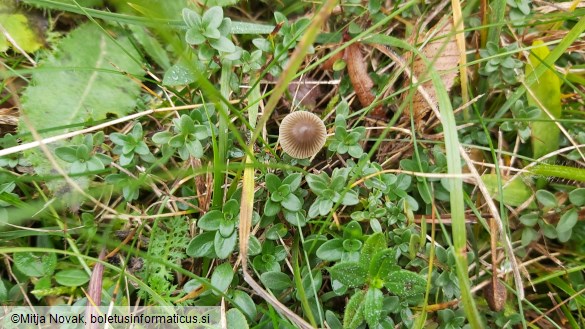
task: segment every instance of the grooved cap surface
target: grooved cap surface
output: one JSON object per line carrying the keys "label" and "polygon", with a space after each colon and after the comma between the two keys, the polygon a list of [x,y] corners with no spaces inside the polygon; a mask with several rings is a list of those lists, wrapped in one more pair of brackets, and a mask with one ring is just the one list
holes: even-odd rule
{"label": "grooved cap surface", "polygon": [[324,146],[326,139],[326,129],[322,120],[315,114],[305,111],[298,111],[289,114],[284,118],[280,126],[279,132],[280,142],[283,150],[293,158],[302,159],[314,156]]}

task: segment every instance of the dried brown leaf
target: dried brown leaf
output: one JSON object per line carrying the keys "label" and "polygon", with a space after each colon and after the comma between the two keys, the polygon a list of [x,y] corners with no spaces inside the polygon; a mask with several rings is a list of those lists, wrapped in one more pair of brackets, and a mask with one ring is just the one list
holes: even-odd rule
{"label": "dried brown leaf", "polygon": [[[368,66],[362,54],[358,43],[353,43],[346,50],[346,54],[347,68],[350,80],[360,103],[364,107],[370,106],[374,102],[375,97],[371,92],[374,86],[374,84],[368,73]],[[384,118],[385,114],[380,104],[370,114],[372,117]]]}
{"label": "dried brown leaf", "polygon": [[[102,294],[102,286],[103,280],[104,266],[102,262],[96,262],[94,268],[92,272],[88,289],[87,294],[88,302],[86,308],[86,318],[91,318],[92,315],[96,315],[100,312],[95,308],[101,306]],[[103,262],[106,258],[106,253],[105,249],[101,249],[98,259]],[[85,327],[89,329],[99,328],[99,325],[96,323],[90,323]]]}
{"label": "dried brown leaf", "polygon": [[[420,42],[427,38],[432,38],[433,40],[427,43],[420,52],[440,75],[443,83],[447,91],[451,89],[458,72],[457,68],[460,60],[460,53],[453,31],[453,24],[451,19],[447,23],[441,22],[434,26]],[[424,124],[423,119],[430,113],[431,107],[418,90],[413,97],[413,111],[416,125],[421,131]],[[412,73],[420,82],[428,79],[429,68],[422,58],[414,58]],[[429,95],[431,100],[436,104],[437,100],[436,93],[431,80],[422,83],[422,85]],[[405,112],[406,116],[410,113]]]}
{"label": "dried brown leaf", "polygon": [[[213,179],[210,172],[195,176],[196,189],[199,206],[202,212],[207,212],[209,208],[211,200],[211,193],[208,193],[211,189]],[[202,164],[200,160],[192,157],[192,163],[193,169],[198,170],[202,168]]]}
{"label": "dried brown leaf", "polygon": [[491,310],[496,312],[501,311],[504,307],[506,302],[507,296],[507,292],[506,288],[500,281],[496,279],[497,280],[490,280],[483,290],[484,296]]}

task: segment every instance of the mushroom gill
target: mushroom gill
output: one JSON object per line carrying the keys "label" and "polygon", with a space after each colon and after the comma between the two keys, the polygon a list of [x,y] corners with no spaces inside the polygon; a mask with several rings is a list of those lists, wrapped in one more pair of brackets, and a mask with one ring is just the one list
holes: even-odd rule
{"label": "mushroom gill", "polygon": [[280,126],[279,133],[280,142],[283,150],[293,158],[302,159],[314,156],[324,146],[326,139],[326,129],[322,120],[315,114],[305,111],[298,111],[289,114],[284,118]]}

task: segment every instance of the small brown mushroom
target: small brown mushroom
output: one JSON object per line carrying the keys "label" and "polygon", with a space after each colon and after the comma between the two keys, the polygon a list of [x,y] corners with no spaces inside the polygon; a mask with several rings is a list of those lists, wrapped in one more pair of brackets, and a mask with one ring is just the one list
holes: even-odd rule
{"label": "small brown mushroom", "polygon": [[298,111],[289,114],[284,118],[280,126],[279,134],[281,146],[284,151],[294,158],[301,159],[307,158],[313,156],[318,153],[320,149],[324,146],[326,139],[326,129],[322,120],[315,114],[305,111]]}

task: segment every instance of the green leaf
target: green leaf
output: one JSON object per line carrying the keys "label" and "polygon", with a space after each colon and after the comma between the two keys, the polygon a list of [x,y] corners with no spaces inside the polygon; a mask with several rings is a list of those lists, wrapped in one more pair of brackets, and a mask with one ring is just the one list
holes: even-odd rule
{"label": "green leaf", "polygon": [[222,23],[223,17],[223,12],[222,8],[218,6],[215,6],[210,8],[203,14],[201,23],[204,27],[208,28],[217,29],[220,25]]}
{"label": "green leaf", "polygon": [[383,233],[375,233],[368,238],[365,242],[362,248],[360,256],[360,263],[363,268],[368,269],[370,268],[370,265],[373,258],[377,253],[387,248],[387,243],[385,237]]}
{"label": "green leaf", "polygon": [[385,281],[385,285],[388,290],[396,295],[400,297],[409,297],[421,294],[423,294],[426,288],[426,280],[419,275],[413,272],[405,270],[398,270],[400,271],[391,272]]}
{"label": "green leaf", "polygon": [[265,286],[270,289],[275,290],[283,290],[288,288],[292,286],[292,281],[288,275],[284,273],[277,271],[272,271],[261,274],[260,279]]}
{"label": "green leaf", "polygon": [[201,16],[196,12],[190,9],[186,8],[185,7],[182,11],[182,16],[185,23],[190,27],[197,26],[197,27],[201,25]]}
{"label": "green leaf", "polygon": [[70,146],[67,146],[63,147],[59,147],[55,149],[55,153],[58,157],[67,162],[72,163],[78,160],[77,156],[77,152],[76,149]]}
{"label": "green leaf", "polygon": [[535,240],[538,235],[538,233],[534,228],[530,227],[525,227],[522,231],[521,242],[522,246],[526,246],[530,244],[531,242]]}
{"label": "green leaf", "polygon": [[188,150],[190,155],[195,158],[199,159],[203,157],[203,147],[200,141],[198,140],[194,140],[186,143],[185,146],[186,146]]}
{"label": "green leaf", "polygon": [[56,254],[52,253],[41,253],[20,252],[14,254],[13,258],[15,266],[19,271],[26,275],[30,277],[41,277],[45,276],[52,275],[56,267],[57,263],[57,259]]}
{"label": "green leaf", "polygon": [[[577,211],[575,209],[571,209],[567,211],[561,216],[561,217],[556,227],[556,229],[558,233],[571,231],[576,224],[577,223],[578,215]],[[565,241],[560,241],[563,242],[567,242]]]}
{"label": "green leaf", "polygon": [[5,303],[8,299],[8,291],[4,282],[1,278],[0,281],[0,303]]}
{"label": "green leaf", "polygon": [[538,190],[536,193],[536,198],[540,204],[541,203],[545,208],[553,208],[557,206],[557,200],[554,194],[546,190]]}
{"label": "green leaf", "polygon": [[357,192],[353,190],[347,190],[344,195],[341,203],[346,206],[355,205],[359,203],[359,197]]}
{"label": "green leaf", "polygon": [[363,314],[365,294],[367,294],[362,290],[358,290],[353,294],[348,303],[345,309],[343,321],[343,329],[355,329],[363,323],[364,319],[364,314]]}
{"label": "green leaf", "polygon": [[380,320],[382,315],[383,297],[382,291],[379,289],[370,287],[367,292],[364,301],[364,306],[363,311],[365,320],[370,328],[375,328],[378,324]]}
{"label": "green leaf", "polygon": [[324,173],[319,175],[311,174],[306,175],[306,180],[308,184],[312,191],[319,195],[328,188],[328,183],[329,183],[326,178],[325,179],[326,175]]}
{"label": "green leaf", "polygon": [[236,309],[237,308],[232,308],[225,313],[226,318],[227,326],[228,329],[247,329],[250,327],[249,326],[245,317],[240,310]]}
{"label": "green leaf", "polygon": [[286,176],[282,182],[283,186],[285,184],[289,185],[291,191],[293,192],[297,190],[300,187],[302,179],[302,174],[298,173],[295,173],[290,175]]}
{"label": "green leaf", "polygon": [[397,260],[396,259],[396,249],[387,249],[379,252],[375,254],[369,266],[369,274],[370,278],[376,279],[385,280],[388,276],[396,267]]}
{"label": "green leaf", "polygon": [[190,242],[186,250],[186,254],[191,257],[199,258],[200,257],[211,257],[213,251],[214,245],[215,232],[211,231],[212,232],[205,232],[198,235],[193,238]]}
{"label": "green leaf", "polygon": [[348,239],[351,238],[360,239],[363,235],[361,226],[358,222],[354,221],[351,221],[344,227],[343,232],[343,237]]}
{"label": "green leaf", "polygon": [[275,202],[269,199],[267,199],[265,204],[264,211],[264,215],[267,216],[273,216],[277,214],[281,209],[280,203]]}
{"label": "green leaf", "polygon": [[231,263],[224,263],[216,267],[211,277],[211,281],[210,282],[212,286],[223,292],[227,290],[234,277],[234,273],[230,264]]}
{"label": "green leaf", "polygon": [[67,270],[60,271],[55,274],[55,278],[56,282],[60,284],[60,285],[74,287],[81,286],[87,283],[90,279],[87,273],[82,270],[73,269]]}
{"label": "green leaf", "polygon": [[526,214],[519,217],[520,222],[525,225],[530,227],[535,226],[539,218],[537,214],[533,213],[528,213],[530,214]]}
{"label": "green leaf", "polygon": [[579,207],[585,205],[585,188],[577,188],[569,193],[569,199],[572,205],[579,206]]}
{"label": "green leaf", "polygon": [[302,204],[299,198],[295,195],[291,193],[283,200],[282,199],[281,205],[286,209],[290,211],[295,212],[300,210],[302,206]]}
{"label": "green leaf", "polygon": [[222,220],[224,220],[224,213],[218,210],[212,210],[208,212],[197,221],[197,226],[202,229],[208,231],[214,231],[219,229],[219,226]]}
{"label": "green leaf", "polygon": [[209,40],[209,44],[216,50],[228,53],[234,52],[236,50],[235,46],[232,41],[223,36],[219,37],[221,38]]}
{"label": "green leaf", "polygon": [[170,61],[167,53],[163,46],[158,39],[149,33],[148,29],[142,26],[132,25],[127,26],[132,32],[134,37],[142,47],[148,55],[150,57],[163,69],[166,70],[171,67]]}
{"label": "green leaf", "polygon": [[225,259],[233,252],[237,242],[237,238],[238,234],[235,231],[230,237],[226,238],[221,236],[220,232],[216,232],[214,242],[214,246],[216,254],[220,259]]}
{"label": "green leaf", "polygon": [[[5,12],[5,4],[0,4],[1,13],[0,14],[0,24],[12,38],[21,49],[28,53],[34,52],[42,47],[41,38],[35,34],[35,30],[31,28],[30,22],[26,16],[17,12]],[[0,33],[0,52],[5,52],[11,46],[16,52],[17,50],[5,37],[4,33]]]}
{"label": "green leaf", "polygon": [[343,284],[350,287],[357,287],[362,285],[366,282],[367,272],[365,269],[360,263],[356,262],[342,262],[335,265],[328,270],[331,274],[332,278],[337,280]]}
{"label": "green leaf", "polygon": [[527,201],[533,194],[532,190],[526,185],[522,179],[516,179],[506,185],[507,181],[502,176],[502,185],[504,185],[503,190],[503,198],[500,197],[497,181],[497,174],[483,174],[481,177],[493,198],[509,206],[517,207]]}
{"label": "green leaf", "polygon": [[[552,120],[557,119],[561,117],[561,82],[553,65],[553,67],[547,69],[532,85],[528,86],[527,91],[528,105],[540,108],[541,112],[539,119],[531,123],[533,158],[539,158],[551,152],[558,150],[560,141],[560,129]],[[542,40],[537,40],[532,43],[536,48],[531,49],[531,53],[529,57],[529,63],[526,67],[526,76],[530,75],[550,53],[550,52]],[[545,110],[551,114],[553,118],[546,114]]]}
{"label": "green leaf", "polygon": [[232,299],[234,304],[245,313],[245,315],[252,319],[256,317],[257,313],[256,305],[252,298],[246,292],[239,290],[234,290]]}
{"label": "green leaf", "polygon": [[[126,36],[114,39],[93,23],[87,23],[74,30],[62,41],[54,55],[41,62],[32,75],[32,82],[24,93],[22,109],[33,126],[39,131],[81,122],[102,120],[112,115],[122,116],[128,114],[136,105],[137,98],[140,92],[140,85],[126,75],[141,77],[144,73],[140,66],[141,57]],[[44,137],[63,133],[75,128],[62,128],[43,133]],[[26,125],[22,124],[18,127],[21,132],[28,131]],[[83,68],[75,70],[71,68]],[[127,74],[121,74],[118,70]]]}
{"label": "green leaf", "polygon": [[326,216],[332,208],[333,206],[333,201],[329,199],[318,198],[316,201],[316,203],[318,199],[318,204],[319,214],[322,216]]}
{"label": "green leaf", "polygon": [[165,144],[169,142],[169,141],[173,136],[173,134],[171,132],[167,131],[162,131],[164,132],[159,132],[154,134],[152,137],[153,142],[156,144]]}
{"label": "green leaf", "polygon": [[344,240],[338,239],[332,239],[322,244],[317,250],[316,254],[320,259],[328,261],[335,261],[340,260],[343,254],[344,249],[342,244]]}
{"label": "green leaf", "polygon": [[340,321],[335,313],[330,310],[326,310],[325,313],[325,317],[328,325],[330,329],[343,329],[342,323]]}
{"label": "green leaf", "polygon": [[[240,0],[209,0],[205,2],[207,6],[219,6],[223,7],[230,6],[235,4]],[[256,34],[258,33],[253,33]]]}
{"label": "green leaf", "polygon": [[195,69],[199,66],[199,62],[196,62],[190,66],[187,66],[181,63],[173,65],[172,67],[165,72],[163,79],[163,84],[167,86],[171,86],[186,85],[191,83],[195,81],[195,75],[193,74],[191,69]]}
{"label": "green leaf", "polygon": [[267,173],[265,177],[266,188],[267,188],[269,192],[273,193],[277,191],[278,189],[282,184],[280,179],[275,175],[271,173]]}

